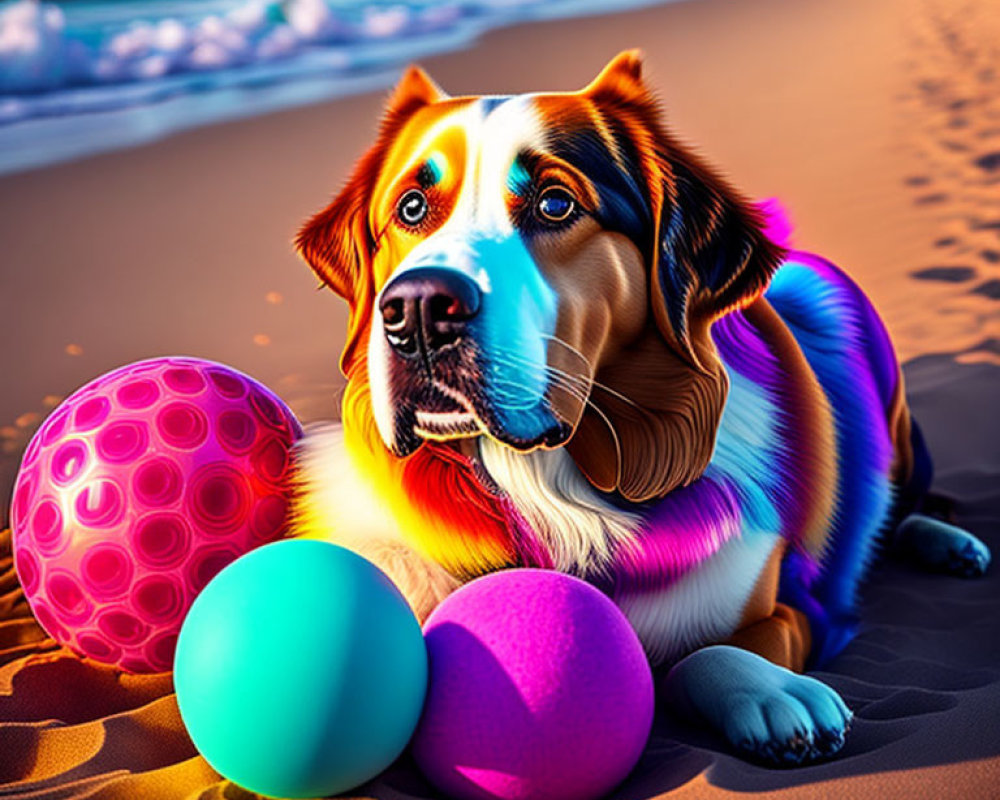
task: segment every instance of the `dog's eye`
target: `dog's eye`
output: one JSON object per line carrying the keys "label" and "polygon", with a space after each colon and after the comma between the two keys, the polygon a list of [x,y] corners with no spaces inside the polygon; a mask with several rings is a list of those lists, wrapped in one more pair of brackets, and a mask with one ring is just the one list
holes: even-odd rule
{"label": "dog's eye", "polygon": [[417,189],[411,189],[404,193],[397,204],[396,212],[399,219],[405,226],[414,227],[423,221],[428,212],[428,205],[427,200],[423,192]]}
{"label": "dog's eye", "polygon": [[542,192],[536,204],[537,213],[544,221],[557,223],[567,220],[573,213],[576,207],[575,199],[568,191],[561,187],[550,187]]}

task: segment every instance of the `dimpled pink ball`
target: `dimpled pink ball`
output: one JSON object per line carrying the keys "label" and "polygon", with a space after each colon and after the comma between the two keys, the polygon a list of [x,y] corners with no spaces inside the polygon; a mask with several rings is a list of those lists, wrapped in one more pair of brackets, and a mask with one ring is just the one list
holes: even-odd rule
{"label": "dimpled pink ball", "polygon": [[255,547],[283,536],[290,498],[288,477],[291,445],[302,433],[297,420],[282,401],[257,381],[224,365],[194,358],[156,358],[115,369],[73,393],[46,419],[26,448],[15,487],[11,512],[15,566],[29,603],[40,624],[53,638],[82,655],[134,672],[170,671],[181,622],[198,592],[226,565]]}
{"label": "dimpled pink ball", "polygon": [[424,624],[430,670],[425,709],[413,741],[413,754],[422,771],[440,789],[460,800],[589,800],[603,796],[626,777],[641,755],[653,721],[654,694],[651,670],[636,634],[615,604],[593,586],[573,577],[552,571],[519,569],[494,573],[467,584],[445,599]]}

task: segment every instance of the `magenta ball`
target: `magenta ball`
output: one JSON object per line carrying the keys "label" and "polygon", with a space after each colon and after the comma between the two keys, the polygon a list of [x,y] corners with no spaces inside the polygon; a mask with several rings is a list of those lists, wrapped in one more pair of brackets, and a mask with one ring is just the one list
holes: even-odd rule
{"label": "magenta ball", "polygon": [[621,611],[600,591],[579,579],[552,571],[522,569],[497,572],[469,583],[444,600],[424,624],[430,666],[429,687],[423,716],[413,742],[413,754],[422,771],[440,789],[460,800],[586,800],[604,795],[627,776],[645,747],[653,719],[654,695],[651,671],[639,640]]}
{"label": "magenta ball", "polygon": [[15,566],[28,601],[39,623],[53,638],[82,655],[134,672],[169,671],[181,622],[196,595],[225,565],[257,546],[284,535],[290,499],[289,475],[290,449],[302,431],[296,419],[280,399],[254,379],[221,364],[193,358],[156,358],[115,369],[73,393],[45,420],[26,448],[15,487],[11,512]]}

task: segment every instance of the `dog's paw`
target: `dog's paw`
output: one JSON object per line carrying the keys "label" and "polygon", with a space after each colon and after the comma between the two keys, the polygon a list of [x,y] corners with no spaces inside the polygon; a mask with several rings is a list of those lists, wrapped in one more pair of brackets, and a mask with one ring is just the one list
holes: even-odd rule
{"label": "dog's paw", "polygon": [[964,543],[961,548],[949,553],[948,573],[970,578],[984,576],[991,559],[991,553],[985,544],[976,538]]}
{"label": "dog's paw", "polygon": [[748,651],[729,646],[713,646],[695,652],[677,664],[666,677],[662,688],[667,699],[674,707],[707,723],[726,738],[733,748],[745,756],[772,766],[795,766],[833,755],[842,748],[853,715],[837,692],[814,678],[794,673]]}
{"label": "dog's paw", "polygon": [[962,577],[978,577],[985,574],[991,559],[989,548],[979,539],[964,529],[922,514],[912,514],[901,522],[897,530],[897,542],[905,554],[925,568]]}
{"label": "dog's paw", "polygon": [[835,691],[815,679],[791,673],[781,686],[770,687],[764,691],[747,692],[735,698],[733,707],[725,715],[724,732],[730,744],[745,755],[773,766],[794,766],[833,755],[843,747],[851,719],[851,714]]}

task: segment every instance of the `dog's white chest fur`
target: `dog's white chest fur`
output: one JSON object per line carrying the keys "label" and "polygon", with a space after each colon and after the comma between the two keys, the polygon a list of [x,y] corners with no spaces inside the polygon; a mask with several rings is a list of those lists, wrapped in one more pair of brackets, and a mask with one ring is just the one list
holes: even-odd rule
{"label": "dog's white chest fur", "polygon": [[739,628],[743,612],[760,574],[780,540],[779,534],[758,532],[728,541],[711,557],[687,573],[663,591],[620,595],[613,597],[632,624],[654,665],[668,664],[706,643],[724,641]]}
{"label": "dog's white chest fur", "polygon": [[[539,450],[523,455],[485,439],[479,449],[484,465],[551,552],[556,569],[592,577],[612,570],[615,550],[633,543],[642,533],[643,517],[614,507],[595,493],[565,450]],[[627,615],[654,664],[668,663],[703,644],[723,640],[736,631],[749,598],[764,567],[781,538],[777,532],[764,532],[744,526],[740,536],[723,544],[719,550],[661,591],[615,592],[613,598]]]}

